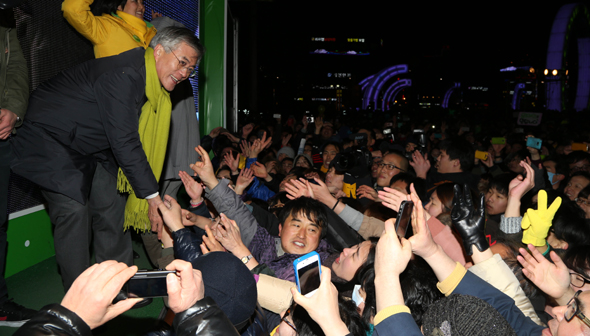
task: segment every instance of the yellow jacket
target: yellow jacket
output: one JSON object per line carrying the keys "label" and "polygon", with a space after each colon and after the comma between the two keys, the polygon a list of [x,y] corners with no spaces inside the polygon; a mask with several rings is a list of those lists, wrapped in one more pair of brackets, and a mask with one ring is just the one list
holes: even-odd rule
{"label": "yellow jacket", "polygon": [[98,58],[116,55],[134,48],[139,47],[147,48],[151,40],[156,35],[156,28],[150,23],[142,20],[132,15],[119,11],[115,14],[104,14],[98,17],[94,16],[90,10],[90,5],[94,0],[65,0],[62,5],[63,14],[66,19],[73,27],[93,44],[95,57]]}

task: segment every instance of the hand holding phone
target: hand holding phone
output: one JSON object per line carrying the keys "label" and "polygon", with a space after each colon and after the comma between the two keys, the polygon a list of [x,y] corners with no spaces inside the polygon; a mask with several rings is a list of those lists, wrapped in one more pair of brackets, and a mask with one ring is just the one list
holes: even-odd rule
{"label": "hand holding phone", "polygon": [[488,152],[476,150],[475,154],[475,158],[480,160],[485,161],[488,159]]}
{"label": "hand holding phone", "polygon": [[126,292],[129,298],[145,298],[164,297],[168,296],[166,278],[167,274],[171,273],[175,274],[175,271],[157,270],[151,270],[149,271],[138,271],[123,287],[123,291]]}
{"label": "hand holding phone", "polygon": [[395,229],[399,237],[405,238],[407,231],[408,226],[411,225],[411,216],[414,205],[413,201],[402,201],[399,209],[395,224]]}
{"label": "hand holding phone", "polygon": [[540,150],[542,146],[542,140],[537,138],[532,137],[528,137],[527,140],[527,147],[535,148],[536,149]]}
{"label": "hand holding phone", "polygon": [[303,295],[310,298],[320,286],[321,276],[321,263],[319,253],[313,251],[293,261],[293,264],[298,291]]}

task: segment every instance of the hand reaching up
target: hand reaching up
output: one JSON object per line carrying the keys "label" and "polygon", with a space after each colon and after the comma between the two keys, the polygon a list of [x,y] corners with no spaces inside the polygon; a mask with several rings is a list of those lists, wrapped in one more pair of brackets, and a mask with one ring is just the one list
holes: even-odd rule
{"label": "hand reaching up", "polygon": [[478,211],[474,207],[469,187],[466,184],[463,189],[456,183],[454,189],[453,208],[451,212],[451,217],[454,228],[458,231],[462,238],[466,253],[470,256],[473,254],[472,249],[472,245],[476,246],[481,253],[489,248],[489,244],[485,237],[485,200],[483,195],[480,195]]}

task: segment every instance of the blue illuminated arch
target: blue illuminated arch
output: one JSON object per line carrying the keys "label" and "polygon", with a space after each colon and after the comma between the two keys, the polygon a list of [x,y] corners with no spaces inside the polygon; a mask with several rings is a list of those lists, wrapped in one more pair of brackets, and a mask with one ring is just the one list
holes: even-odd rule
{"label": "blue illuminated arch", "polygon": [[[572,30],[573,23],[577,20],[582,20],[586,27],[590,26],[590,15],[586,6],[582,4],[579,3],[575,4],[568,4],[561,7],[557,14],[553,24],[549,40],[546,67],[550,73],[546,76],[547,81],[546,86],[547,109],[562,111],[565,107],[565,98],[563,95],[566,89],[565,84],[565,70],[564,60],[567,55],[569,43],[570,43],[569,37]],[[578,40],[578,79],[576,97],[573,108],[579,111],[589,107],[590,81],[590,42],[588,38],[582,38]],[[557,76],[549,74],[554,70],[558,70]]]}
{"label": "blue illuminated arch", "polygon": [[404,64],[405,65],[398,65],[383,69],[378,73],[376,74],[366,90],[365,90],[363,98],[363,109],[367,109],[367,108],[371,102],[375,102],[375,108],[377,104],[378,95],[381,89],[387,80],[394,76],[404,73],[408,72],[408,66]]}
{"label": "blue illuminated arch", "polygon": [[361,85],[361,90],[365,90],[365,89],[371,81],[375,76],[374,74],[372,75],[367,77],[361,81],[360,80],[359,85]]}
{"label": "blue illuminated arch", "polygon": [[412,81],[409,79],[400,79],[392,84],[386,91],[383,96],[382,107],[382,111],[385,111],[385,107],[387,103],[387,109],[388,111],[390,109],[390,105],[388,103],[394,101],[398,93],[402,90],[407,87],[409,87],[412,85]]}
{"label": "blue illuminated arch", "polygon": [[455,83],[454,83],[452,87],[448,89],[444,96],[442,106],[442,108],[448,108],[448,106],[451,94],[456,90],[461,87],[461,83],[457,82]]}

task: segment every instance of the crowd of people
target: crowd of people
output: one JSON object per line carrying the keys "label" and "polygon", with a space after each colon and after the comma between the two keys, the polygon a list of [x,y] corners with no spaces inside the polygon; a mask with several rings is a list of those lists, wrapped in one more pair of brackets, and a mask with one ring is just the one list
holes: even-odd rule
{"label": "crowd of people", "polygon": [[[67,21],[92,42],[97,59],[72,67],[37,88],[18,106],[2,101],[0,135],[5,140],[11,170],[42,186],[55,232],[56,257],[67,294],[61,303],[49,305],[36,312],[11,303],[19,311],[5,320],[20,328],[16,335],[90,335],[92,330],[146,300],[121,296],[122,287],[138,270],[133,264],[130,230],[139,230],[154,268],[176,271],[167,275],[167,306],[175,316],[172,325],[161,325],[149,335],[459,335],[590,335],[590,250],[590,134],[584,126],[547,122],[525,129],[510,119],[483,123],[450,115],[427,120],[418,113],[406,115],[361,111],[345,116],[333,110],[316,115],[283,113],[241,120],[238,133],[219,126],[200,138],[190,91],[182,88],[204,54],[204,48],[191,31],[154,12],[152,23],[145,22],[142,0],[113,1],[65,0],[62,8]],[[293,261],[313,251],[319,255],[322,267],[320,286],[312,296],[302,296],[297,289]],[[396,230],[401,203],[412,202],[411,221],[405,234]],[[91,245],[98,264],[90,266]]]}

